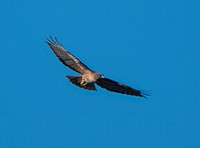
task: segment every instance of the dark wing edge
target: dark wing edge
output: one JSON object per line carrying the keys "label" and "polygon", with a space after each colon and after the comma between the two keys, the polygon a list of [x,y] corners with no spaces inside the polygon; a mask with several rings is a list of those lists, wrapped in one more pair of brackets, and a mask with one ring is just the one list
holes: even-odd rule
{"label": "dark wing edge", "polygon": [[55,41],[50,35],[49,39],[46,40],[48,41],[44,41],[47,43],[54,53],[63,64],[73,70],[77,72],[77,73],[84,74],[86,70],[90,70],[87,66],[82,63],[79,59],[74,56],[66,50],[64,48],[60,42],[59,43],[57,39],[55,36]]}
{"label": "dark wing edge", "polygon": [[102,88],[103,88],[109,91],[123,94],[134,96],[142,97],[147,98],[148,95],[149,97],[149,95],[142,92],[138,90],[137,90],[125,85],[114,81],[106,78],[101,78],[97,80],[96,83],[98,85]]}

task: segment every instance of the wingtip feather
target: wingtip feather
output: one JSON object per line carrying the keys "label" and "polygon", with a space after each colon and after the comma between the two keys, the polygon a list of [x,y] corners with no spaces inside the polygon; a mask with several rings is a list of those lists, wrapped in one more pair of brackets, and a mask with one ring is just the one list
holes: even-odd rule
{"label": "wingtip feather", "polygon": [[54,40],[50,35],[49,38],[46,39],[46,42],[49,46],[54,45],[58,45],[63,47],[61,43],[60,43],[56,37],[55,38]]}
{"label": "wingtip feather", "polygon": [[148,98],[150,95],[146,93],[142,92],[140,93],[141,97],[146,98]]}

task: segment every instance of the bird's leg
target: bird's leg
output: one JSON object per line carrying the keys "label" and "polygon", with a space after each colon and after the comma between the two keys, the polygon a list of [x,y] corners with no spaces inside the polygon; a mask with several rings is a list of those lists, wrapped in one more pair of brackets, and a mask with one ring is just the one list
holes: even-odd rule
{"label": "bird's leg", "polygon": [[87,83],[83,78],[80,83],[82,86],[85,86]]}
{"label": "bird's leg", "polygon": [[83,86],[87,85],[87,82],[85,82],[81,85]]}
{"label": "bird's leg", "polygon": [[82,86],[84,82],[85,82],[83,78],[80,83]]}

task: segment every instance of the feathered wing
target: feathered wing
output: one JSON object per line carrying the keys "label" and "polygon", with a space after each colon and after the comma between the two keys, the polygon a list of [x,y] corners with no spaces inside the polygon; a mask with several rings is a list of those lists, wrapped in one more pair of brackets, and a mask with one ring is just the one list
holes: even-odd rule
{"label": "feathered wing", "polygon": [[135,96],[144,97],[146,98],[145,94],[138,90],[137,90],[125,85],[114,81],[106,78],[101,78],[97,80],[96,83],[96,84],[105,89],[109,91],[123,94]]}
{"label": "feathered wing", "polygon": [[83,74],[86,73],[84,72],[88,70],[92,71],[78,59],[66,50],[64,48],[61,43],[60,44],[56,38],[55,39],[54,41],[50,36],[50,39],[47,39],[46,43],[47,43],[52,50],[58,58],[64,65],[77,72],[78,73]]}

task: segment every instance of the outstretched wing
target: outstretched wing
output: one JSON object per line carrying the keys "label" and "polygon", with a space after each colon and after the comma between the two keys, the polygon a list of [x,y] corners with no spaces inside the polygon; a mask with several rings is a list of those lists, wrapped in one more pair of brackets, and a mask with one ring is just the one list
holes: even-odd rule
{"label": "outstretched wing", "polygon": [[64,48],[61,43],[60,44],[56,38],[55,39],[54,41],[50,36],[50,39],[47,39],[46,43],[47,43],[52,50],[58,58],[64,65],[77,72],[77,73],[84,74],[86,74],[84,73],[88,70],[92,71],[78,59],[66,50]]}
{"label": "outstretched wing", "polygon": [[146,98],[145,94],[138,90],[137,90],[125,85],[114,81],[106,78],[101,78],[97,80],[96,83],[96,84],[105,89],[109,91],[123,94],[135,96],[144,97]]}

